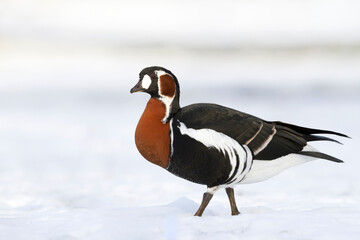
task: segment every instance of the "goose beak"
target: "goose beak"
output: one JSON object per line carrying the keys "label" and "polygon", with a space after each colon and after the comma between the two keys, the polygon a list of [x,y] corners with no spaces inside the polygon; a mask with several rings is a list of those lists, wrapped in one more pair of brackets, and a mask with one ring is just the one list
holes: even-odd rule
{"label": "goose beak", "polygon": [[130,93],[134,93],[137,92],[142,91],[145,89],[142,87],[142,83],[140,80],[130,91]]}

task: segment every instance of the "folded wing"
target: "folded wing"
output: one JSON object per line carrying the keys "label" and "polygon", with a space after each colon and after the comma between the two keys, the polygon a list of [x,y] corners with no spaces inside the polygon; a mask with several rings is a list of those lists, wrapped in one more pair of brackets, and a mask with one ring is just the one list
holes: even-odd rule
{"label": "folded wing", "polygon": [[213,104],[195,104],[181,109],[174,117],[182,122],[186,122],[187,126],[196,129],[208,128],[222,133],[234,139],[243,145],[247,145],[253,153],[254,159],[261,160],[271,160],[293,153],[330,160],[338,162],[342,162],[341,160],[322,153],[316,152],[302,151],[309,141],[316,141],[323,140],[339,142],[327,137],[315,135],[313,134],[332,134],[344,137],[348,137],[346,135],[332,131],[306,128],[280,122],[269,122],[248,114],[229,108]]}

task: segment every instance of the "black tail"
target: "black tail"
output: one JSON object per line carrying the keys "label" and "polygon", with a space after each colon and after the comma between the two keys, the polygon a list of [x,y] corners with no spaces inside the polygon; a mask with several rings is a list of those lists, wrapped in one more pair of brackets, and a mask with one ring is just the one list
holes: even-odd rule
{"label": "black tail", "polygon": [[332,131],[327,130],[315,129],[302,127],[295,125],[290,124],[277,121],[273,122],[270,122],[276,125],[278,125],[286,127],[295,131],[298,133],[302,134],[302,137],[307,141],[322,141],[320,140],[332,141],[341,144],[340,142],[334,139],[322,136],[311,135],[314,134],[330,134],[348,138],[350,138],[350,137],[344,134]]}
{"label": "black tail", "polygon": [[343,163],[343,161],[339,159],[329,155],[319,152],[306,151],[302,151],[298,153],[296,154],[298,154],[312,157],[324,159],[335,162],[339,163]]}

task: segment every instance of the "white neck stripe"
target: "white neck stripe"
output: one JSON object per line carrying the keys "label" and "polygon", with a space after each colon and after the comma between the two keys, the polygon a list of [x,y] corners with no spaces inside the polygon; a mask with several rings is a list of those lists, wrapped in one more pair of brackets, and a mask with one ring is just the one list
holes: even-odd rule
{"label": "white neck stripe", "polygon": [[175,95],[171,97],[166,96],[161,94],[161,89],[160,78],[163,74],[164,75],[168,74],[163,71],[156,71],[156,73],[158,77],[158,93],[160,97],[160,99],[164,104],[166,108],[166,112],[164,118],[162,120],[163,123],[165,123],[170,114],[171,110],[171,105],[174,99]]}

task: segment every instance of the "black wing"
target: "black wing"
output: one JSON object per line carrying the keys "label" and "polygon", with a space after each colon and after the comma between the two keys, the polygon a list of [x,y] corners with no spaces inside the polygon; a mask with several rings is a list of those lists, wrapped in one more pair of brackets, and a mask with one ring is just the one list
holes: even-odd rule
{"label": "black wing", "polygon": [[[308,141],[324,140],[337,141],[327,137],[311,135],[320,133],[331,134],[335,134],[341,136],[348,137],[339,133],[323,130],[305,128],[280,122],[269,122],[248,114],[229,108],[213,104],[194,104],[183,108],[174,116],[174,121],[178,121],[182,122],[189,128],[197,129],[208,128],[225,134],[238,141],[241,145],[246,145],[250,148],[254,155],[254,159],[263,160],[271,160],[293,153],[300,153]],[[330,160],[340,160],[325,154],[315,156]],[[302,155],[312,156],[308,152]]]}

